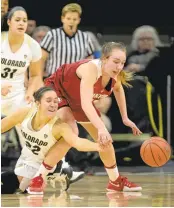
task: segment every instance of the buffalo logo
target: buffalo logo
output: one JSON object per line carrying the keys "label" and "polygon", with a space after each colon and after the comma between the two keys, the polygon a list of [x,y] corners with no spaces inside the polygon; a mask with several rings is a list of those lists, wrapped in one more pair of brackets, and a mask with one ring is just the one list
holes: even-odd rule
{"label": "buffalo logo", "polygon": [[47,134],[44,134],[44,135],[45,140],[48,136]]}

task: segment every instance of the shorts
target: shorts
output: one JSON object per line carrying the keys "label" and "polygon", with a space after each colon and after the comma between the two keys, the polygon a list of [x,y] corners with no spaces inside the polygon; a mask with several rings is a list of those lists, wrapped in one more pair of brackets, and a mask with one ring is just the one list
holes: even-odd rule
{"label": "shorts", "polygon": [[39,165],[38,168],[36,168],[32,166],[30,166],[24,162],[25,161],[19,158],[16,164],[15,169],[14,171],[16,175],[31,179],[34,177],[37,172],[39,168]]}
{"label": "shorts", "polygon": [[[27,164],[26,165],[26,161],[20,158],[19,158],[16,164],[15,169],[14,171],[17,176],[20,176],[31,179],[36,175],[37,171],[38,171],[41,164],[32,162],[31,165]],[[50,169],[50,173],[54,172],[55,168],[56,170],[56,165],[51,171]]]}
{"label": "shorts", "polygon": [[[61,101],[59,101],[59,109],[66,106],[69,106],[71,109],[74,117],[77,122],[90,122],[90,121],[86,115],[80,105],[78,108],[74,108],[73,105],[69,105],[68,101],[64,98],[61,98]],[[95,109],[99,117],[101,117],[101,115],[97,108],[94,106]]]}
{"label": "shorts", "polygon": [[19,108],[27,106],[27,104],[25,100],[25,92],[26,91],[22,92],[19,94],[11,98],[2,99],[1,97],[1,113],[6,116],[9,115],[19,109]]}

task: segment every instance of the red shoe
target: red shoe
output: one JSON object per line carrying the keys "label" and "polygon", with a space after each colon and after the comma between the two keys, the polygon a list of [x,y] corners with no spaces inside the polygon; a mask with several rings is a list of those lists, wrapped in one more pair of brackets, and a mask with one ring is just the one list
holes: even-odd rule
{"label": "red shoe", "polygon": [[136,191],[141,191],[142,189],[143,188],[133,183],[128,181],[126,177],[120,176],[115,180],[117,181],[109,181],[107,188],[106,187],[107,191],[115,192],[113,191],[124,191],[126,192],[131,191],[129,192]]}
{"label": "red shoe", "polygon": [[43,194],[45,186],[44,180],[43,179],[41,175],[40,173],[40,175],[32,179],[27,190],[28,193],[31,194]]}

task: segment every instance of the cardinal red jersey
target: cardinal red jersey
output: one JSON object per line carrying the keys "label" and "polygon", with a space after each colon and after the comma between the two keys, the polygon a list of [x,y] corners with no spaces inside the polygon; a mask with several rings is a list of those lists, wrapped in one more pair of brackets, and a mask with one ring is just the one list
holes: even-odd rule
{"label": "cardinal red jersey", "polygon": [[[97,67],[98,73],[97,81],[94,85],[94,91],[93,100],[98,100],[105,97],[109,96],[112,92],[113,88],[115,84],[115,80],[111,78],[108,84],[105,88],[103,88],[102,83],[101,61],[98,59],[91,60],[87,59],[88,60],[83,60],[70,64],[65,64],[58,68],[56,72],[52,75],[49,78],[45,79],[45,84],[46,86],[50,86],[54,88],[59,98],[59,108],[63,107],[64,106],[68,106],[71,108],[75,118],[78,121],[89,121],[89,120],[85,114],[81,106],[80,87],[80,85],[81,79],[77,76],[76,71],[78,67],[82,64],[89,62],[90,62],[94,63]],[[99,111],[96,109],[97,113],[100,115]]]}

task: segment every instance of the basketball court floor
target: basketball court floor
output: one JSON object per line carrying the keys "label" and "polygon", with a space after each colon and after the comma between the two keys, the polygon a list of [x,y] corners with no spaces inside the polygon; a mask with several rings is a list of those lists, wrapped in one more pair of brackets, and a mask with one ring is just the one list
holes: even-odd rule
{"label": "basketball court floor", "polygon": [[134,173],[122,172],[121,174],[128,177],[130,181],[136,182],[141,185],[143,189],[142,192],[128,192],[108,193],[105,188],[109,179],[106,175],[94,176],[87,176],[81,180],[71,185],[70,189],[66,192],[60,193],[59,189],[59,185],[58,183],[55,189],[48,185],[44,196],[34,195],[21,195],[17,194],[9,195],[1,195],[1,206],[4,207],[174,207],[174,172],[158,172]]}

